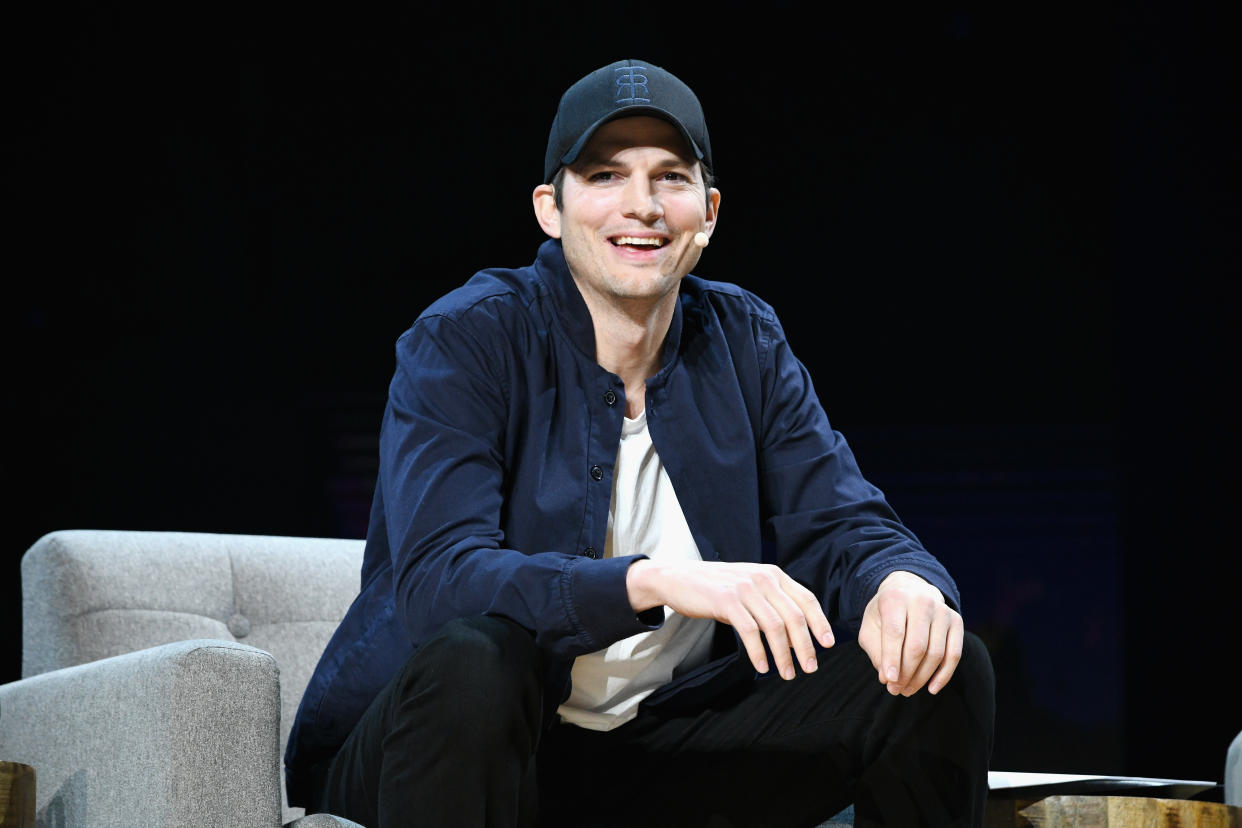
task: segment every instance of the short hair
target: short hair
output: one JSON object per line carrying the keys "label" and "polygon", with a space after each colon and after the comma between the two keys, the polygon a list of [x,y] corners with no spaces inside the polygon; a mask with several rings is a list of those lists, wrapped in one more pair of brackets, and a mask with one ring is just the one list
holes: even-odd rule
{"label": "short hair", "polygon": [[[555,205],[558,211],[563,211],[563,203],[562,186],[567,167],[563,164],[555,173],[550,183],[554,190]],[[714,184],[714,176],[709,166],[704,161],[699,161],[698,164],[704,185],[708,210],[711,206],[710,192]]]}

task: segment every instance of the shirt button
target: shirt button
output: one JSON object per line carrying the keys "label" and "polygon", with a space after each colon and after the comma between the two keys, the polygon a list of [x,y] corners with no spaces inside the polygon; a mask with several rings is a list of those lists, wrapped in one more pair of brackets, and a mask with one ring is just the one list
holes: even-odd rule
{"label": "shirt button", "polygon": [[593,465],[590,469],[590,475],[593,479],[597,481],[601,480],[603,476],[603,472],[602,468],[598,465]]}
{"label": "shirt button", "polygon": [[609,389],[604,392],[603,399],[608,406],[613,406],[617,400],[617,394],[611,389]]}
{"label": "shirt button", "polygon": [[598,551],[593,547],[588,546],[584,551],[585,556],[591,559],[598,559],[600,556]]}

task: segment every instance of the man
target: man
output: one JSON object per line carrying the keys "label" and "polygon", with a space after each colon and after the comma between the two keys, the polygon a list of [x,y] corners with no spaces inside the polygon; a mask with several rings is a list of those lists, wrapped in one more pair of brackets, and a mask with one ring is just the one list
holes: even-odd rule
{"label": "man", "polygon": [[550,132],[543,182],[532,193],[535,216],[549,238],[529,268],[485,270],[429,307],[400,339],[380,441],[381,468],[371,515],[359,596],[327,648],[303,699],[286,756],[290,802],[343,815],[367,825],[815,825],[853,801],[858,824],[980,825],[992,728],[992,672],[985,648],[963,628],[956,585],[859,472],[846,442],[831,427],[771,308],[746,290],[689,276],[715,229],[722,196],[710,183],[711,148],[700,104],[691,90],[665,70],[641,61],[620,61],[590,73],[564,93]]}

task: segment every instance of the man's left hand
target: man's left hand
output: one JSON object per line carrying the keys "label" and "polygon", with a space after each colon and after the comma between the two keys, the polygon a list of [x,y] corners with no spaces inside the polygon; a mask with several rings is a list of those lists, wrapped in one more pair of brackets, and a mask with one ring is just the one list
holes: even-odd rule
{"label": "man's left hand", "polygon": [[911,696],[926,684],[930,693],[935,694],[949,682],[960,659],[963,644],[964,626],[960,615],[945,603],[942,593],[922,578],[906,571],[894,571],[885,578],[865,609],[858,638],[859,644],[870,657],[881,681],[892,695]]}

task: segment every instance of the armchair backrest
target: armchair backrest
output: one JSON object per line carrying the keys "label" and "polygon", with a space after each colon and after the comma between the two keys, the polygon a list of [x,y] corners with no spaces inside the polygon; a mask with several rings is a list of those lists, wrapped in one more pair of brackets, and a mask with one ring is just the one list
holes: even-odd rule
{"label": "armchair backrest", "polygon": [[358,591],[364,541],[273,536],[103,530],[66,530],[45,535],[28,550],[21,562],[23,627],[22,677],[187,639],[217,639],[240,642],[273,654],[280,671],[281,705],[281,756],[300,698],[323,650]]}

